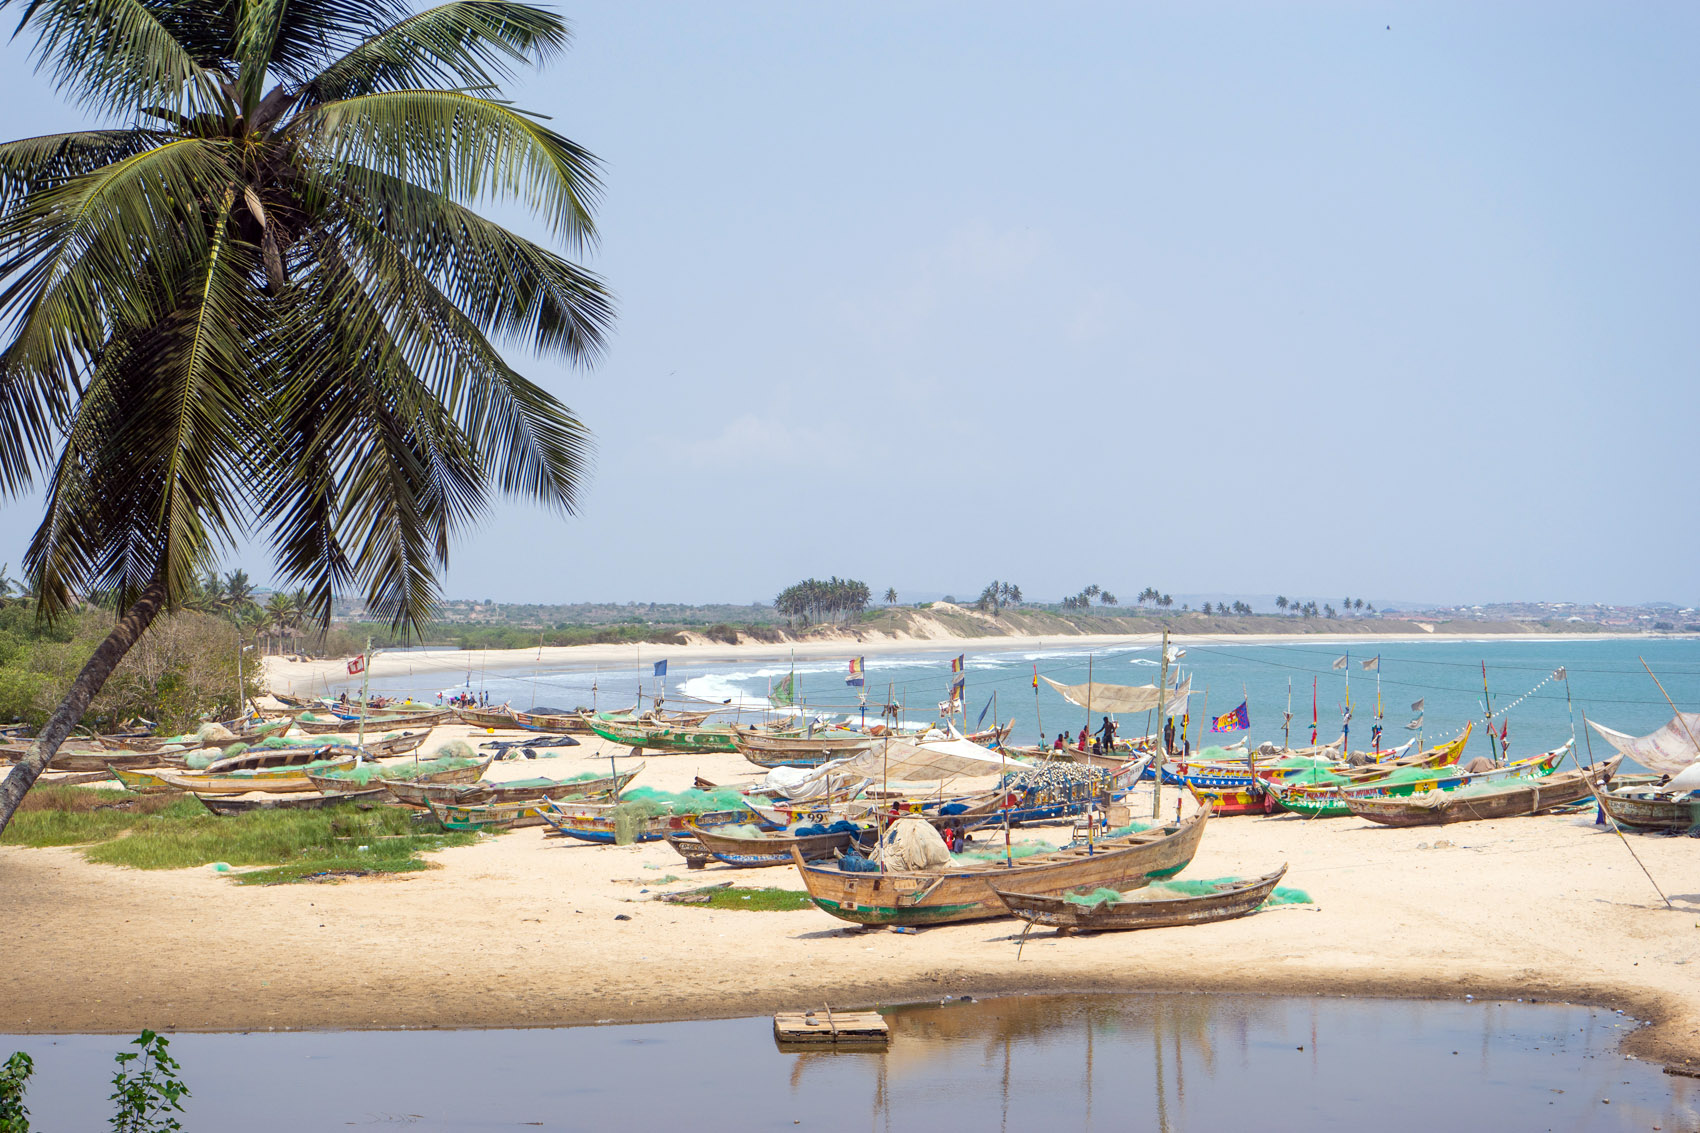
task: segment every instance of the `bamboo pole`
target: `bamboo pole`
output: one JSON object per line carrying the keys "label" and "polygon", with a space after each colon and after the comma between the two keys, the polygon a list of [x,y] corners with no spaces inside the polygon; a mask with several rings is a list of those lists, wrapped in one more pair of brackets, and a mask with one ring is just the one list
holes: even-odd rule
{"label": "bamboo pole", "polygon": [[[1669,910],[1675,908],[1629,843],[1618,823],[1596,798],[1596,804],[1606,820],[1666,905]],[[1587,731],[1587,720],[1585,709],[1582,714],[1584,725],[1584,736],[1588,749],[1590,766],[1592,764],[1591,739]],[[1589,777],[1587,771],[1578,766],[1584,777],[1595,787],[1596,795],[1600,792],[1600,784]],[[1576,758],[1575,749],[1572,747],[1573,762]],[[1568,679],[1567,682],[1566,680],[1568,700]]]}
{"label": "bamboo pole", "polygon": [[1681,712],[1677,708],[1662,684],[1647,664],[1643,658],[1638,656],[1643,666],[1652,678],[1666,700],[1675,717],[1682,726],[1696,752],[1696,756],[1700,756],[1700,743],[1696,743],[1694,736]]}
{"label": "bamboo pole", "polygon": [[1154,819],[1160,819],[1162,775],[1167,752],[1167,744],[1164,732],[1164,700],[1166,691],[1169,653],[1168,648],[1168,631],[1165,627],[1162,634],[1160,672],[1158,686],[1157,716],[1159,731],[1156,747],[1152,815]]}

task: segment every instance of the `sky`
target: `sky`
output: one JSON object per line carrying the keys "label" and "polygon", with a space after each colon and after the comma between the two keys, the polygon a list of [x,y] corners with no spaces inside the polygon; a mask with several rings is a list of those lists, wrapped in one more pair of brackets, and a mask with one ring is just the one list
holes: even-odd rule
{"label": "sky", "polygon": [[[803,576],[860,578],[876,592],[973,594],[994,577],[1052,599],[1096,582],[1127,598],[1143,588],[1430,602],[1699,600],[1692,504],[1700,229],[1696,214],[1700,8],[1681,4],[1305,3],[1301,4],[631,3],[573,0],[574,48],[512,93],[605,163],[599,246],[587,261],[618,294],[619,319],[606,357],[589,369],[513,355],[578,414],[598,438],[595,472],[575,518],[507,502],[454,550],[445,593],[510,601],[764,601]],[[15,42],[0,52],[0,99],[10,137],[78,124]],[[36,499],[0,511],[0,556],[16,563],[40,512]],[[229,563],[271,577],[263,544],[234,550]]]}

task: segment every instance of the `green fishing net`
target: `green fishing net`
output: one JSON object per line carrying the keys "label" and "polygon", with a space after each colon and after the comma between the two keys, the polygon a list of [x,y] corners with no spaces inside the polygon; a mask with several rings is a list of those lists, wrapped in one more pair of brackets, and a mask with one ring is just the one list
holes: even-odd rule
{"label": "green fishing net", "polygon": [[428,775],[475,766],[482,761],[474,759],[462,759],[444,758],[416,762],[406,761],[384,764],[367,762],[331,771],[327,777],[368,785],[377,780],[409,781]]}
{"label": "green fishing net", "polygon": [[1109,831],[1099,837],[1099,840],[1118,837],[1151,829],[1158,824],[1154,822],[1148,822],[1132,821],[1125,825]]}
{"label": "green fishing net", "polygon": [[647,787],[638,787],[627,791],[613,810],[616,844],[625,845],[634,843],[648,820],[665,815],[698,815],[712,811],[747,810],[747,803],[739,792],[725,788],[707,792],[692,789],[680,792],[666,792]]}
{"label": "green fishing net", "polygon": [[[966,864],[975,862],[1000,861],[1006,860],[1005,846],[999,844],[995,844],[984,850],[971,850],[951,854],[952,862]],[[1055,851],[1057,846],[1033,841],[1014,842],[1009,848],[1008,858],[1020,859]]]}

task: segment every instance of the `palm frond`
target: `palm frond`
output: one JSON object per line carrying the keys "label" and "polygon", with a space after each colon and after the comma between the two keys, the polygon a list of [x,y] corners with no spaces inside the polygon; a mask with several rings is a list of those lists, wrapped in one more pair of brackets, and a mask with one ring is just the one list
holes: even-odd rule
{"label": "palm frond", "polygon": [[0,144],[0,216],[33,193],[140,153],[166,140],[160,132],[143,129],[116,129],[71,132],[20,139]]}
{"label": "palm frond", "polygon": [[284,5],[277,35],[272,45],[269,64],[274,73],[299,86],[331,61],[357,47],[360,43],[410,15],[412,6],[402,0],[288,0]]}
{"label": "palm frond", "polygon": [[456,0],[411,16],[367,39],[304,84],[303,93],[311,102],[323,102],[378,92],[435,87],[484,88],[509,75],[512,64],[543,61],[566,46],[571,35],[565,22],[551,12],[510,0]]}
{"label": "palm frond", "polygon": [[591,209],[600,193],[595,160],[588,151],[511,107],[458,91],[406,90],[354,96],[304,111],[291,128],[301,131],[308,178],[325,200],[344,192],[363,192],[362,169],[407,181],[466,205],[502,198],[522,200],[576,250],[595,240]]}
{"label": "palm frond", "polygon": [[[195,111],[211,111],[223,104],[218,74],[197,58],[159,17],[174,5],[153,6],[143,0],[29,0],[17,29],[21,33],[26,27],[36,32],[38,68],[50,71],[58,88],[83,105],[132,116],[149,107],[167,107]],[[0,7],[19,4],[22,0],[0,0]]]}

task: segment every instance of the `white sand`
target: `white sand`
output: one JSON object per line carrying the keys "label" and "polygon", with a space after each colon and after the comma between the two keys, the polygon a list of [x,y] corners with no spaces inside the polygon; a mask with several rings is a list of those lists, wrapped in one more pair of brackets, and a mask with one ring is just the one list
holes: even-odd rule
{"label": "white sand", "polygon": [[[86,864],[73,849],[0,848],[0,889],[8,903],[0,984],[0,1030],[22,1032],[545,1025],[762,1013],[827,1001],[840,1006],[1016,989],[1171,989],[1279,993],[1562,998],[1617,1006],[1658,1023],[1629,1040],[1639,1054],[1700,1061],[1700,896],[1692,882],[1693,840],[1632,835],[1630,841],[1677,905],[1666,911],[1620,841],[1582,816],[1560,816],[1394,831],[1349,818],[1310,822],[1291,817],[1214,819],[1187,877],[1250,875],[1290,862],[1286,884],[1309,891],[1317,906],[1284,907],[1218,925],[1064,939],[1036,931],[1016,961],[1017,921],[938,926],[915,935],[858,931],[818,910],[784,913],[719,912],[650,902],[651,893],[719,882],[801,889],[793,868],[689,870],[665,843],[610,848],[549,838],[531,828],[434,855],[440,870],[327,884],[243,888],[207,869],[148,873]],[[641,783],[678,790],[699,774],[719,782],[753,782],[762,773],[736,756],[649,756]],[[599,740],[554,759],[496,765],[496,776],[566,775],[607,767]],[[440,728],[430,747],[467,730]]]}

